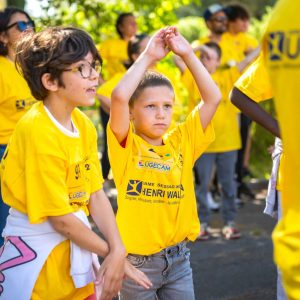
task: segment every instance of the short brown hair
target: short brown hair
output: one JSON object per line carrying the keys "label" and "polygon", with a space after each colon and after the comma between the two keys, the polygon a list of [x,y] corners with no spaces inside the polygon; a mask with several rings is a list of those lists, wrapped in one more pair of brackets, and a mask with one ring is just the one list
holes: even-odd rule
{"label": "short brown hair", "polygon": [[39,100],[44,100],[49,92],[43,85],[41,79],[43,74],[49,73],[52,79],[57,79],[60,86],[64,87],[64,84],[61,79],[62,72],[72,64],[82,60],[90,51],[94,60],[102,63],[102,60],[96,48],[92,39],[87,33],[80,29],[72,27],[52,27],[37,33],[31,33],[24,35],[23,39],[18,43],[16,53],[16,64],[26,80],[34,97]]}
{"label": "short brown hair", "polygon": [[152,71],[146,71],[142,79],[134,92],[131,97],[129,103],[130,106],[132,106],[135,100],[139,97],[143,90],[149,87],[152,87],[165,86],[169,88],[174,92],[173,86],[168,78],[160,73]]}

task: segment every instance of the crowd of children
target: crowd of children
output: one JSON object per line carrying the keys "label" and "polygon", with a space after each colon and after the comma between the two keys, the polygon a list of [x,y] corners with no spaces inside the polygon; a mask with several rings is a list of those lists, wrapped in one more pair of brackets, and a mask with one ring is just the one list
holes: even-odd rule
{"label": "crowd of children", "polygon": [[[234,223],[238,193],[244,189],[242,179],[244,155],[248,138],[249,117],[262,125],[278,137],[282,137],[284,147],[277,141],[266,209],[269,214],[279,211],[280,219],[273,236],[275,247],[275,259],[279,266],[277,299],[299,299],[299,229],[296,221],[299,214],[297,183],[299,179],[298,140],[294,132],[298,108],[294,94],[297,87],[300,57],[291,45],[297,23],[296,12],[300,5],[290,0],[279,0],[265,35],[261,54],[240,78],[243,72],[259,53],[258,43],[246,33],[250,17],[246,9],[239,5],[229,5],[225,8],[218,4],[211,5],[204,11],[204,19],[210,32],[208,36],[191,44],[172,26],[163,28],[151,36],[137,34],[137,24],[133,13],[120,14],[115,27],[120,38],[103,42],[97,49],[88,33],[73,27],[54,27],[35,32],[34,22],[25,11],[9,7],[0,13],[0,123],[1,175],[0,223],[3,239],[0,254],[0,298],[7,299],[59,299],[111,299],[119,294],[120,299],[170,299],[174,300],[195,299],[187,241],[210,240],[208,192],[215,165],[217,184],[220,188],[224,225],[222,232],[225,239],[235,239],[242,236]],[[96,99],[100,100],[102,123],[107,142],[102,162],[104,177],[100,165],[97,146],[97,134],[93,124],[77,107],[92,106]],[[116,217],[102,187],[110,168],[118,193],[118,209]],[[270,98],[275,95],[279,123],[256,103]],[[159,64],[170,52],[173,56],[177,69],[172,75]],[[91,227],[91,219],[102,235],[96,234]],[[105,72],[102,78],[102,57],[104,61]],[[280,47],[280,38],[285,42],[286,47]],[[103,259],[100,267],[98,257]],[[280,272],[283,276],[283,289]]]}

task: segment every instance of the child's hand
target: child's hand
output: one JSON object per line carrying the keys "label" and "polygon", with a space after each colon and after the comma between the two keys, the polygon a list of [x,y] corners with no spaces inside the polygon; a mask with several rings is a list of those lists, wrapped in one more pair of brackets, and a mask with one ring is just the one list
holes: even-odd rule
{"label": "child's hand", "polygon": [[124,279],[128,278],[134,281],[138,284],[146,289],[148,289],[153,286],[152,285],[152,284],[148,277],[142,272],[136,268],[126,259],[125,264],[125,274],[126,278]]}
{"label": "child's hand", "polygon": [[170,51],[166,45],[165,40],[164,38],[166,29],[164,28],[157,32],[153,35],[148,43],[146,48],[144,51],[144,55],[148,55],[153,63],[160,60],[166,56],[169,52]]}
{"label": "child's hand", "polygon": [[124,271],[125,257],[116,252],[114,253],[109,253],[104,260],[96,276],[95,285],[99,284],[103,284],[100,300],[110,300],[117,295],[121,288],[123,277],[124,279]]}
{"label": "child's hand", "polygon": [[165,31],[165,37],[164,37],[166,45],[168,46],[168,48],[176,54],[183,58],[184,57],[194,52],[191,46],[187,40],[179,33],[176,27],[172,26],[168,27]]}

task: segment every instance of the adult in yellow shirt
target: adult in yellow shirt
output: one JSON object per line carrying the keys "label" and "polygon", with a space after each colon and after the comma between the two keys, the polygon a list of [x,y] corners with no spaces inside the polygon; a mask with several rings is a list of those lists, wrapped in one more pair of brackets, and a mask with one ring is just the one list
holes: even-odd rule
{"label": "adult in yellow shirt", "polygon": [[[196,41],[192,44],[195,49],[207,42],[212,41],[218,43],[221,48],[222,52],[221,64],[218,70],[220,78],[228,75],[227,81],[230,82],[233,78],[227,70],[232,67],[237,66],[246,56],[246,54],[249,49],[246,42],[240,41],[240,39],[244,40],[245,32],[237,35],[239,47],[235,44],[236,40],[235,36],[230,33],[227,33],[228,27],[228,18],[226,14],[226,8],[219,4],[215,4],[208,6],[203,15],[206,25],[209,30],[209,35]],[[238,153],[238,157],[236,167],[237,180],[239,195],[242,191],[250,195],[252,194],[243,182],[243,167],[244,155],[248,138],[249,128],[251,121],[241,113],[240,118],[240,132],[242,139],[242,146]],[[230,83],[232,88],[233,87],[235,80]]]}
{"label": "adult in yellow shirt", "polygon": [[[6,242],[0,256],[1,274],[1,296],[5,299],[72,299],[76,300],[96,299],[94,286],[102,285],[102,299],[112,299],[118,292],[125,274],[151,285],[144,275],[133,268],[125,258],[126,252],[120,237],[112,208],[102,188],[103,180],[97,152],[97,135],[93,124],[76,106],[93,106],[101,65],[101,58],[90,36],[80,29],[69,27],[53,27],[24,38],[18,45],[16,60],[35,98],[40,100],[17,124],[1,164],[1,179],[3,199],[11,207],[4,231]],[[92,217],[98,229],[103,233],[105,240],[93,232],[87,218],[88,214]],[[103,256],[104,260],[100,269],[95,255]]]}
{"label": "adult in yellow shirt", "polygon": [[285,161],[282,172],[282,218],[279,222],[274,231],[273,236],[275,254],[275,260],[282,272],[285,290],[289,299],[300,299],[300,228],[299,224],[300,210],[300,206],[299,202],[300,196],[299,184],[300,180],[300,161],[299,157],[300,143],[299,134],[297,134],[298,120],[300,113],[300,107],[298,102],[299,78],[299,69],[300,61],[298,35],[300,28],[298,14],[300,7],[299,1],[285,0],[279,0],[276,6],[267,27],[263,40],[263,44],[264,60],[267,67],[274,96],[275,105],[278,117],[285,155]]}
{"label": "adult in yellow shirt", "polygon": [[117,73],[126,71],[124,64],[128,63],[128,55],[127,51],[128,41],[135,37],[137,33],[137,25],[135,16],[131,13],[123,13],[118,16],[115,27],[119,37],[113,39],[109,39],[101,43],[98,47],[98,49],[104,61],[104,67],[105,79],[107,80]]}
{"label": "adult in yellow shirt", "polygon": [[[0,97],[0,161],[2,157],[17,122],[29,109],[35,101],[25,80],[16,69],[14,64],[15,58],[15,47],[16,43],[26,31],[27,32],[34,30],[34,22],[27,13],[20,9],[9,7],[0,12]],[[0,190],[0,236],[5,225],[9,207],[3,203]],[[0,238],[0,245],[4,244],[2,236]]]}

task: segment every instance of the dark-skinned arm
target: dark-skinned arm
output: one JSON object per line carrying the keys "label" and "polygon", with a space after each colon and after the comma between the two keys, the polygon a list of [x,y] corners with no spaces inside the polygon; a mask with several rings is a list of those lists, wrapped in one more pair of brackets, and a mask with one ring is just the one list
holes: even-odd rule
{"label": "dark-skinned arm", "polygon": [[231,92],[230,98],[232,103],[238,108],[247,116],[251,119],[256,122],[267,130],[275,136],[281,138],[281,136],[278,121],[275,119],[267,112],[257,103],[243,93],[237,88],[235,86]]}

